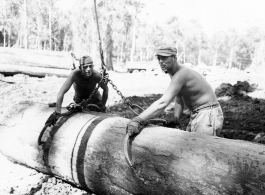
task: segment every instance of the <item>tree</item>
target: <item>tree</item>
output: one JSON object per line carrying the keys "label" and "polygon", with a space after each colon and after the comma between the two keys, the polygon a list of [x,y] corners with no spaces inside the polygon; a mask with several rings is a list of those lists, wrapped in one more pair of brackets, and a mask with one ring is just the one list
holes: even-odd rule
{"label": "tree", "polygon": [[227,65],[230,53],[230,48],[228,44],[228,37],[227,33],[223,31],[219,31],[218,33],[214,34],[210,41],[210,46],[212,53],[215,53],[213,61],[213,65],[215,66],[219,64],[223,65],[221,66],[225,66]]}
{"label": "tree", "polygon": [[265,64],[265,32],[259,28],[258,27],[254,27],[249,29],[248,28],[247,35],[252,41],[252,44],[250,50],[252,61],[253,66],[264,66]]}
{"label": "tree", "polygon": [[[194,64],[198,64],[203,61],[201,60],[203,55],[207,56],[204,54],[206,51],[208,46],[207,43],[208,41],[206,36],[203,32],[203,30],[199,22],[194,20],[193,20],[183,26],[183,36],[185,39],[186,58],[187,58]],[[206,61],[205,59],[204,62]]]}
{"label": "tree", "polygon": [[22,20],[23,12],[23,1],[21,0],[8,0],[10,1],[5,0],[1,0],[0,3],[0,9],[2,10],[0,13],[0,31],[1,29],[0,37],[2,34],[2,40],[0,40],[0,44],[5,47],[6,46],[10,47],[11,46],[15,45],[16,41],[18,44],[21,40],[21,45],[23,44],[22,41],[22,35],[24,31],[23,31],[22,27],[25,23],[24,24]]}

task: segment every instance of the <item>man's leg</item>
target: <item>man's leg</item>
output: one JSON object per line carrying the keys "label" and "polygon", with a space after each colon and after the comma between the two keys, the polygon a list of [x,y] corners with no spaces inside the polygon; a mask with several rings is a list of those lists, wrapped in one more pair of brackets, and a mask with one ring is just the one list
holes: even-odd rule
{"label": "man's leg", "polygon": [[213,125],[213,129],[215,133],[216,136],[220,136],[220,135],[223,125],[224,118],[223,113],[221,107],[216,107],[218,108],[214,108],[212,114]]}

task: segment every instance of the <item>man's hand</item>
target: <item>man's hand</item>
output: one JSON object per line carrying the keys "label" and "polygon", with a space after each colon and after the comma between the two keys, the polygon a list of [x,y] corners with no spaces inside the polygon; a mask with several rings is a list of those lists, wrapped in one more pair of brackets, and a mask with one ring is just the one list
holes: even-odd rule
{"label": "man's hand", "polygon": [[126,130],[126,134],[127,132],[129,136],[131,136],[135,134],[139,134],[141,132],[145,125],[144,122],[144,120],[139,117],[136,117],[132,119],[128,124]]}
{"label": "man's hand", "polygon": [[103,77],[105,77],[105,82],[103,84],[107,85],[109,80],[109,74],[107,74]]}
{"label": "man's hand", "polygon": [[62,114],[58,113],[56,112],[57,111],[53,112],[47,120],[45,124],[46,126],[48,123],[48,126],[54,125],[60,117],[61,115]]}
{"label": "man's hand", "polygon": [[164,119],[167,121],[165,125],[165,127],[174,128],[179,128],[181,125],[178,119],[179,118],[173,117],[168,117]]}

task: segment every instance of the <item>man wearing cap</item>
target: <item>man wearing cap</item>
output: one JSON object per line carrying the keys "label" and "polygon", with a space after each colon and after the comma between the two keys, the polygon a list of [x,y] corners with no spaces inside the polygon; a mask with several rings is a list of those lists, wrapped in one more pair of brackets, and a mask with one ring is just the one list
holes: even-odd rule
{"label": "man wearing cap", "polygon": [[[49,117],[46,123],[52,122],[53,124],[59,119],[61,112],[61,107],[65,93],[69,90],[72,85],[73,85],[75,93],[73,100],[77,104],[90,97],[91,93],[93,92],[96,87],[97,84],[101,81],[102,77],[102,75],[97,71],[93,69],[94,65],[93,64],[92,58],[89,56],[83,56],[80,60],[80,64],[79,69],[77,69],[73,70],[64,83],[59,92],[57,96],[56,109],[54,113]],[[105,107],[108,97],[108,88],[107,83],[104,83],[99,86],[103,89],[102,98],[101,95],[98,90],[88,103],[90,104],[94,104],[99,107],[101,112],[105,112],[106,111],[106,107]]]}
{"label": "man wearing cap", "polygon": [[174,98],[175,102],[175,107],[174,120],[168,121],[168,123],[172,123],[179,124],[179,118],[183,110],[184,105],[191,110],[190,121],[186,129],[186,131],[199,133],[209,135],[219,135],[223,125],[223,112],[212,88],[201,74],[187,66],[178,64],[177,59],[177,48],[165,46],[157,50],[156,56],[162,70],[171,77],[171,81],[167,89],[160,99],[156,101],[151,105],[137,117],[133,118],[127,125],[127,132],[130,136],[136,134],[140,133],[143,127],[147,124],[149,119],[153,118],[160,113],[171,103]]}

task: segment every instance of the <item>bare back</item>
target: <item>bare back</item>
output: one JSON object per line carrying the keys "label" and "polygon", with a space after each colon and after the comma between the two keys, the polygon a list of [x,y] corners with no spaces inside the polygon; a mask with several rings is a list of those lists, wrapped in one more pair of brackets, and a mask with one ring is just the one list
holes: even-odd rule
{"label": "bare back", "polygon": [[[207,103],[212,101],[216,101],[217,99],[215,94],[212,88],[202,75],[193,69],[185,66],[183,65],[179,65],[179,69],[172,78],[176,77],[180,77],[176,80],[180,79],[182,84],[180,91],[178,96],[180,96],[187,107],[191,109]],[[176,82],[175,85],[179,85]]]}

